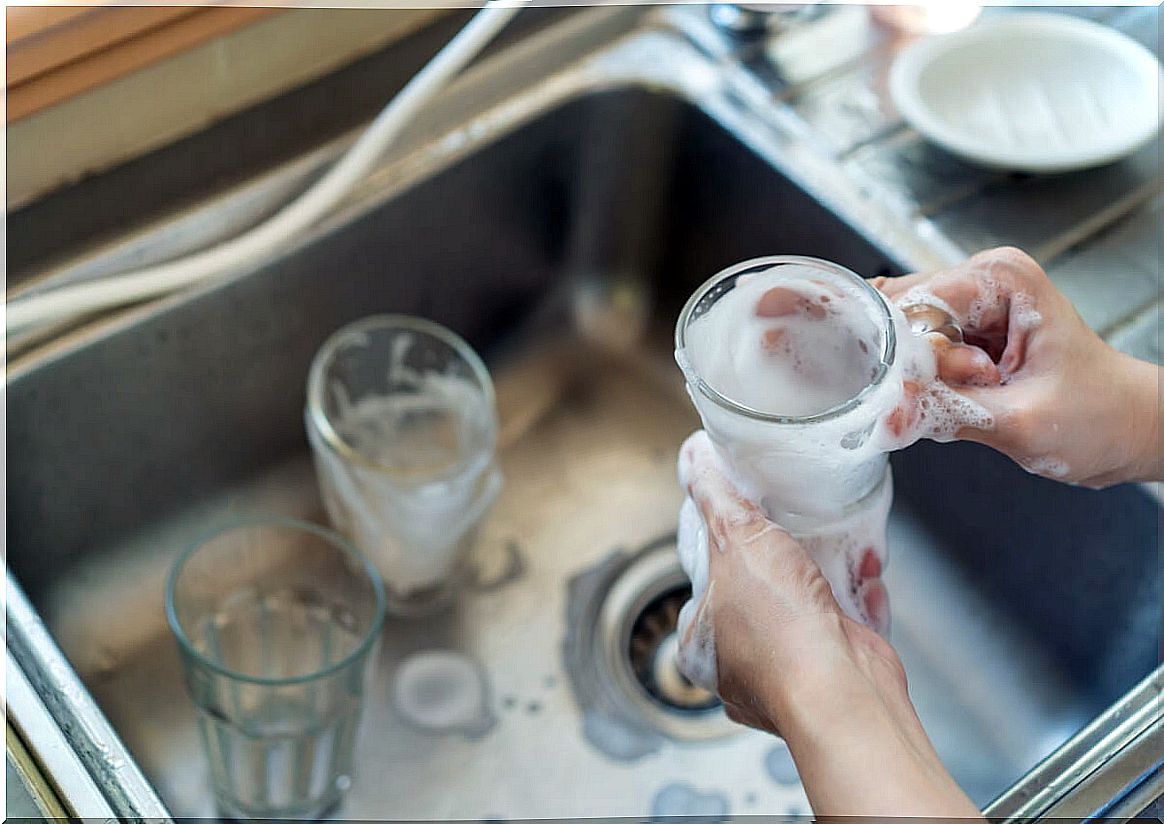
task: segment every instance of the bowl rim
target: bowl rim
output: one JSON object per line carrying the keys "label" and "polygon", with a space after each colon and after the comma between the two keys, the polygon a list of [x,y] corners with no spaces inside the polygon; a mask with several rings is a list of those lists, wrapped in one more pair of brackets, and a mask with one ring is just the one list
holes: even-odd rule
{"label": "bowl rim", "polygon": [[903,119],[924,136],[945,150],[979,164],[994,168],[1035,173],[1065,172],[1104,165],[1132,153],[1150,141],[1159,132],[1164,115],[1158,96],[1153,101],[1157,116],[1152,120],[1145,118],[1132,129],[1120,128],[1110,139],[1057,150],[1040,145],[1037,150],[1007,147],[967,134],[936,114],[920,89],[923,72],[938,59],[1004,34],[1033,36],[1044,40],[1055,39],[1075,45],[1101,46],[1137,76],[1145,87],[1164,88],[1164,68],[1152,52],[1125,34],[1103,24],[1069,15],[1045,12],[1023,12],[976,24],[960,31],[924,38],[907,47],[895,58],[889,73],[889,94]]}

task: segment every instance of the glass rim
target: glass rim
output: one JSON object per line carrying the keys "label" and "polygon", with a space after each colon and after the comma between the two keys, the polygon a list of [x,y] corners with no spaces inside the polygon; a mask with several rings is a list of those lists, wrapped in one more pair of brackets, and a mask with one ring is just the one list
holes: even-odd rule
{"label": "glass rim", "polygon": [[[846,267],[814,257],[794,255],[779,255],[753,258],[724,269],[714,275],[697,288],[681,310],[675,329],[675,344],[677,358],[688,384],[693,386],[705,397],[724,409],[758,421],[776,424],[807,424],[827,421],[840,417],[858,406],[882,384],[896,357],[896,333],[891,311],[885,297],[865,279]],[[841,403],[820,412],[802,416],[783,415],[764,412],[736,401],[722,394],[696,373],[686,354],[686,334],[696,307],[710,291],[726,280],[746,273],[750,270],[764,270],[787,264],[804,265],[856,281],[867,296],[871,297],[884,322],[884,333],[877,370],[872,380],[855,395]]]}
{"label": "glass rim", "polygon": [[345,460],[377,472],[405,479],[415,477],[427,480],[441,480],[456,476],[471,466],[479,457],[471,455],[460,459],[435,471],[408,470],[369,458],[346,441],[334,427],[324,407],[325,373],[326,364],[330,363],[343,340],[354,332],[378,329],[396,329],[427,334],[446,344],[465,360],[482,391],[492,417],[490,453],[495,449],[497,432],[495,389],[490,375],[482,359],[462,337],[441,324],[413,315],[390,313],[369,316],[346,325],[333,332],[315,354],[310,367],[307,385],[307,417],[327,446]]}
{"label": "glass rim", "polygon": [[[165,593],[165,611],[168,624],[183,651],[209,670],[233,680],[264,686],[282,686],[300,684],[326,677],[346,668],[366,655],[379,636],[386,618],[387,602],[384,586],[379,572],[366,556],[340,534],[321,525],[290,517],[276,516],[258,516],[235,519],[203,533],[184,548],[173,564],[167,577]],[[372,586],[375,599],[375,612],[372,621],[359,644],[343,658],[316,671],[301,675],[278,677],[254,676],[234,670],[211,659],[199,651],[179,621],[175,604],[178,581],[188,562],[198,551],[216,538],[233,531],[249,527],[282,527],[310,533],[328,542],[359,562]]]}

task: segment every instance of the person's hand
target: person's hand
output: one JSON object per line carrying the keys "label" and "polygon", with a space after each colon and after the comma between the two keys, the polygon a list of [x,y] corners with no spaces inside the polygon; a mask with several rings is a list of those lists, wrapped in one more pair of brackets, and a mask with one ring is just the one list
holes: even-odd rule
{"label": "person's hand", "polygon": [[[680,476],[707,527],[710,580],[683,645],[692,644],[700,633],[713,632],[721,698],[732,720],[781,735],[788,743],[816,815],[890,815],[979,816],[978,811],[945,771],[920,725],[908,695],[905,672],[895,651],[880,635],[843,614],[822,571],[798,543],[740,494],[725,474],[711,440],[701,430],[689,438],[680,452]],[[866,598],[885,599],[880,581],[867,581]],[[868,570],[873,579],[880,570]]]}
{"label": "person's hand", "polygon": [[[797,667],[811,667],[834,655],[858,658],[884,680],[887,687],[904,692],[905,675],[894,649],[874,631],[844,615],[822,570],[789,534],[766,517],[757,505],[742,496],[727,478],[719,456],[705,431],[699,431],[687,439],[680,452],[680,477],[707,528],[708,586],[687,634],[681,640],[681,656],[696,643],[699,633],[714,632],[719,694],[731,719],[779,735],[781,731],[781,705],[756,702],[780,692],[772,679],[799,680]],[[878,568],[867,570],[859,585],[875,612],[888,612],[887,596]]]}
{"label": "person's hand", "polygon": [[879,290],[903,307],[916,302],[943,302],[964,330],[965,345],[954,345],[937,338],[939,376],[946,384],[983,407],[993,418],[992,428],[965,427],[956,434],[960,438],[983,442],[1007,454],[1029,472],[1094,488],[1130,480],[1158,480],[1164,477],[1159,436],[1160,368],[1116,351],[1091,330],[1034,259],[1014,248],[1000,248],[980,253],[952,270],[876,280]]}

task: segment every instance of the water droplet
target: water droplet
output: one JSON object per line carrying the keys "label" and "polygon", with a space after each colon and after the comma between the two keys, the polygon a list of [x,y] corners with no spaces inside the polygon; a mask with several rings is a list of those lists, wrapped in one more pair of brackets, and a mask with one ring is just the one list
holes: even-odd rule
{"label": "water droplet", "polygon": [[717,792],[701,792],[689,784],[681,782],[676,782],[665,786],[657,792],[652,802],[651,817],[685,816],[687,824],[718,822],[728,819],[729,803],[726,796]]}
{"label": "water droplet", "polygon": [[588,710],[583,717],[583,731],[588,741],[608,757],[618,761],[634,761],[658,750],[663,743],[660,736],[651,732],[631,727],[624,723],[611,719],[605,714]]}
{"label": "water droplet", "polygon": [[800,783],[798,773],[790,752],[785,744],[781,744],[770,750],[765,759],[765,767],[769,775],[776,784],[783,786],[792,786]]}
{"label": "water droplet", "polygon": [[865,444],[875,427],[876,421],[872,421],[868,426],[860,430],[848,433],[842,437],[841,446],[846,449],[853,450],[857,449]]}

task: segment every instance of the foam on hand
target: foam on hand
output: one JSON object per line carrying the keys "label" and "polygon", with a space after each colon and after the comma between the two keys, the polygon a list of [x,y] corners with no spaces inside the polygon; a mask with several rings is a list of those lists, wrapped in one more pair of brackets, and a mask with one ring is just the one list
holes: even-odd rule
{"label": "foam on hand", "polygon": [[706,616],[714,594],[709,592],[709,559],[706,527],[694,501],[687,495],[680,509],[677,549],[681,566],[691,582],[693,594],[680,611],[677,621],[677,633],[680,640],[677,662],[680,671],[694,684],[710,692],[716,692],[717,682],[714,630]]}
{"label": "foam on hand", "polygon": [[[928,340],[912,333],[904,313],[852,279],[811,266],[786,263],[743,276],[685,329],[685,348],[675,353],[707,433],[735,486],[770,518],[797,538],[822,569],[842,610],[852,618],[886,634],[890,617],[879,578],[887,561],[886,524],[893,494],[887,454],[923,438],[948,441],[964,426],[987,428],[994,423],[986,411],[938,380],[936,357]],[[680,511],[678,538],[679,559],[692,582],[693,597],[680,614],[681,669],[692,682],[713,691],[716,686],[714,632],[708,623],[705,600],[709,594],[706,526],[689,497]],[[696,385],[699,380],[723,398],[778,421],[741,413],[713,400]],[[893,358],[886,355],[890,327],[897,344]]]}

